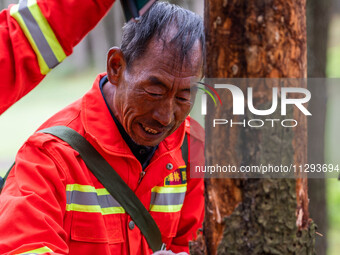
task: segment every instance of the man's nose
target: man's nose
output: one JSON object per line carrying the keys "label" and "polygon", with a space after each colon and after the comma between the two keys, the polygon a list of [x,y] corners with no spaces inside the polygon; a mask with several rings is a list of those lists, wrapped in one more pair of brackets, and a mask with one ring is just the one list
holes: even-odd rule
{"label": "man's nose", "polygon": [[153,114],[153,118],[161,124],[161,125],[166,126],[170,125],[174,120],[175,117],[174,112],[173,103],[171,100],[167,100],[165,101],[164,101],[160,104],[156,106]]}

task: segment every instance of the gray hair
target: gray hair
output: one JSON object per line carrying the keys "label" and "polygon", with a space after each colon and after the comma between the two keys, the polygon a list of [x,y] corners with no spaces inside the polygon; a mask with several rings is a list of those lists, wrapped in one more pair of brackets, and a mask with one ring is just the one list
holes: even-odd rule
{"label": "gray hair", "polygon": [[123,28],[123,31],[121,49],[128,67],[137,59],[142,56],[145,51],[150,40],[154,38],[163,40],[164,44],[166,44],[164,37],[169,29],[175,26],[177,32],[167,43],[179,51],[177,53],[182,62],[188,54],[196,41],[199,40],[202,48],[202,56],[205,56],[205,42],[204,27],[202,19],[199,15],[175,5],[164,2],[156,2],[143,16],[138,23],[131,21],[126,24]]}

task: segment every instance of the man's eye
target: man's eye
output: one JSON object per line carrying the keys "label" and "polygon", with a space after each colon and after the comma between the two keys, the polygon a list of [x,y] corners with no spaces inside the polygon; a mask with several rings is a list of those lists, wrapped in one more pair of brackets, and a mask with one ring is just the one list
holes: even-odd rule
{"label": "man's eye", "polygon": [[162,94],[151,92],[149,92],[147,91],[148,94],[152,96],[162,96]]}
{"label": "man's eye", "polygon": [[149,88],[144,88],[145,92],[150,95],[155,97],[159,97],[163,95],[164,93],[164,91],[157,87],[147,87]]}
{"label": "man's eye", "polygon": [[177,97],[177,99],[183,102],[187,102],[190,101],[190,98],[182,97]]}

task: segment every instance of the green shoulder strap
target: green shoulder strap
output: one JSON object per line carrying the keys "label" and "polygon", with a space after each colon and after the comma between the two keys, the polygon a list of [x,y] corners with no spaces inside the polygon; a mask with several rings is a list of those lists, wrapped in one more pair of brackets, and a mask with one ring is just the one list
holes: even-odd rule
{"label": "green shoulder strap", "polygon": [[154,252],[165,248],[161,236],[160,230],[154,220],[135,194],[121,178],[118,174],[98,152],[84,137],[74,130],[68,127],[62,126],[56,126],[38,131],[39,132],[53,135],[68,143],[72,148],[78,152],[88,168],[89,168],[94,175],[125,210],[130,216],[145,237],[150,247]]}

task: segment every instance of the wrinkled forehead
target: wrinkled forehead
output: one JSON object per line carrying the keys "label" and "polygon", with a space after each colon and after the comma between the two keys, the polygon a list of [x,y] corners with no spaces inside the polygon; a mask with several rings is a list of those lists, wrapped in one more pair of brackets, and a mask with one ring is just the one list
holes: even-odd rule
{"label": "wrinkled forehead", "polygon": [[197,39],[193,45],[188,51],[183,53],[179,48],[178,44],[171,41],[171,34],[166,36],[167,38],[162,37],[153,39],[149,42],[145,51],[143,55],[154,62],[158,62],[160,66],[163,65],[170,66],[173,70],[173,72],[201,72],[203,67],[203,56],[201,42]]}

